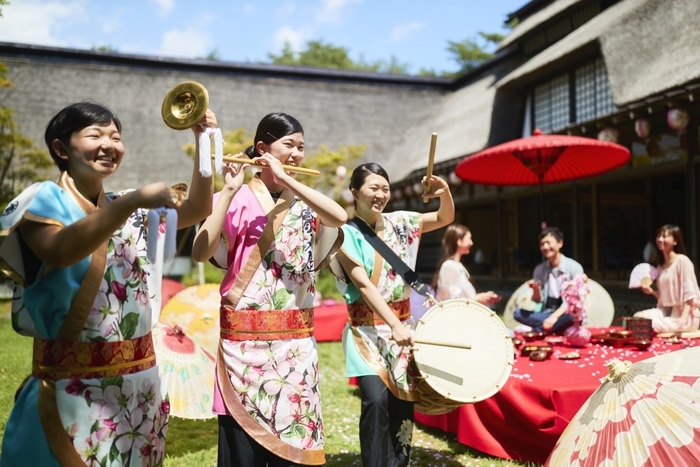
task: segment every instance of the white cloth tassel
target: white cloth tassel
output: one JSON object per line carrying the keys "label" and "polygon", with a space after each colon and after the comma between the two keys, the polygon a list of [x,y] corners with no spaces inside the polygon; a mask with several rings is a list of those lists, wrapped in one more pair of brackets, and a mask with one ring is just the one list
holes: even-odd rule
{"label": "white cloth tassel", "polygon": [[200,174],[204,177],[212,177],[211,164],[211,157],[212,153],[211,146],[211,137],[214,136],[214,156],[216,173],[221,174],[223,169],[223,138],[221,130],[218,128],[213,128],[207,127],[200,133],[198,142],[200,163]]}
{"label": "white cloth tassel", "polygon": [[215,155],[215,169],[217,174],[222,174],[223,168],[223,147],[224,145],[222,133],[219,128],[215,128],[213,133],[214,137],[215,149],[214,153]]}
{"label": "white cloth tassel", "polygon": [[166,209],[166,228],[165,237],[164,260],[166,262],[172,261],[176,254],[177,249],[176,244],[178,215],[175,209]]}
{"label": "white cloth tassel", "polygon": [[160,219],[160,214],[157,209],[151,209],[148,214],[147,251],[147,257],[150,263],[155,263],[157,255],[157,243],[159,231]]}

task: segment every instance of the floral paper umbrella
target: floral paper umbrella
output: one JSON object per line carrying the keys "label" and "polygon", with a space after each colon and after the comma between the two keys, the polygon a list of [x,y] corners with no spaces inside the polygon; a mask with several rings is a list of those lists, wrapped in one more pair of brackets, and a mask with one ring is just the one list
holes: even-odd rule
{"label": "floral paper umbrella", "polygon": [[700,347],[693,347],[661,355],[632,364],[615,359],[608,364],[610,374],[601,380],[602,384],[585,403],[562,434],[547,461],[546,466],[646,467],[655,466],[687,466],[700,464]]}
{"label": "floral paper umbrella", "polygon": [[157,362],[161,370],[162,382],[167,389],[170,401],[170,414],[177,417],[189,419],[207,419],[216,416],[211,412],[213,397],[215,362],[214,358],[201,347],[184,334],[181,328],[160,322],[153,328],[153,336]]}
{"label": "floral paper umbrella", "polygon": [[207,350],[211,355],[216,355],[220,333],[219,328],[219,308],[221,299],[218,284],[204,284],[186,288],[177,293],[166,303],[161,312],[160,321],[175,326],[179,326],[187,336]]}

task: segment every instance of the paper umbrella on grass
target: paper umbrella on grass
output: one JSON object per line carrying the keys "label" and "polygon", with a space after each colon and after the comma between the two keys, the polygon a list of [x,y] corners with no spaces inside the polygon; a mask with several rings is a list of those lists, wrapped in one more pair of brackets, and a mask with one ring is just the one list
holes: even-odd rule
{"label": "paper umbrella on grass", "polygon": [[211,354],[216,355],[218,347],[220,333],[219,322],[219,312],[221,297],[219,290],[219,284],[203,284],[189,287],[176,293],[163,307],[160,316],[160,321],[175,326],[179,326],[185,334]]}
{"label": "paper umbrella on grass", "polygon": [[167,389],[170,401],[170,414],[177,417],[188,419],[206,419],[215,417],[211,410],[213,397],[215,364],[214,358],[185,334],[180,327],[159,322],[153,329],[153,338],[157,362],[161,371],[162,383]]}
{"label": "paper umbrella on grass", "polygon": [[678,466],[700,465],[700,347],[692,347],[656,356],[633,364],[615,359],[608,364],[610,374],[601,380],[602,384],[585,403],[562,434],[547,461],[546,466],[558,467],[567,466],[625,467]]}

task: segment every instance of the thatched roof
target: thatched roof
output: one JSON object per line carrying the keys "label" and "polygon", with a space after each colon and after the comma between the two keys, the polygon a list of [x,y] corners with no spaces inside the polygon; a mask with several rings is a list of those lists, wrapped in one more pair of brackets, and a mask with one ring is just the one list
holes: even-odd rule
{"label": "thatched roof", "polygon": [[556,15],[568,9],[583,0],[555,0],[549,5],[529,16],[515,27],[504,39],[499,45],[498,50],[503,49],[514,43],[525,35]]}
{"label": "thatched roof", "polygon": [[[431,133],[436,132],[438,136],[435,158],[435,164],[471,154],[487,147],[495,142],[502,142],[517,135],[517,131],[521,126],[520,118],[521,112],[513,108],[516,104],[513,100],[497,97],[497,81],[516,66],[512,61],[506,61],[488,69],[461,88],[442,97],[430,111],[429,117],[405,130],[402,142],[392,153],[392,158],[385,166],[393,181],[401,180],[413,171],[427,167]],[[503,100],[508,100],[508,114],[503,116],[502,106],[496,105]]]}
{"label": "thatched roof", "polygon": [[607,68],[613,99],[616,105],[622,106],[688,82],[700,77],[700,55],[697,50],[700,40],[700,30],[695,23],[700,15],[700,3],[696,0],[672,0],[661,2],[657,0],[623,0],[602,12],[596,17],[537,55],[497,83],[499,87],[516,84],[523,86],[569,64],[579,61],[581,56],[600,47]]}
{"label": "thatched roof", "polygon": [[632,2],[639,5],[632,14],[627,16],[601,36],[600,41],[603,56],[605,60],[614,100],[617,105],[627,104],[678,86],[700,78],[700,28],[697,23],[700,18],[700,0],[667,0],[662,2],[651,0],[640,1],[626,0],[622,3]]}

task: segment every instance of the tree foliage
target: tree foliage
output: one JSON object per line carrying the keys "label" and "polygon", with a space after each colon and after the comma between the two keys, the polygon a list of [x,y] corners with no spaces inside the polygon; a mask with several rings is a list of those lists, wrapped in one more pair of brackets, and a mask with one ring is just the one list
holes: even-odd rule
{"label": "tree foliage", "polygon": [[400,62],[394,55],[387,61],[366,62],[362,57],[357,61],[351,59],[347,48],[329,43],[325,43],[321,40],[312,40],[307,42],[304,49],[298,52],[294,51],[290,43],[286,42],[280,54],[267,54],[272,63],[281,65],[304,66],[322,68],[377,72],[397,74],[408,74],[409,64]]}
{"label": "tree foliage", "polygon": [[[31,140],[18,132],[17,123],[13,120],[14,113],[12,109],[0,105],[0,210],[4,209],[7,204],[25,188],[34,182],[48,178],[51,169],[54,165],[46,150],[39,150]],[[13,87],[7,76],[8,68],[0,61],[0,87]],[[0,0],[0,5],[8,4],[5,0]]]}
{"label": "tree foliage", "polygon": [[453,59],[459,64],[460,68],[458,74],[465,73],[474,69],[493,56],[493,48],[504,39],[504,35],[497,33],[488,33],[480,31],[476,37],[467,38],[460,42],[448,41],[447,51],[453,55]]}
{"label": "tree foliage", "polygon": [[[224,142],[224,154],[236,155],[244,152],[247,147],[253,144],[254,135],[244,128],[239,128],[231,131],[223,131],[222,134]],[[194,159],[195,153],[195,143],[188,143],[183,148],[184,152],[191,158]],[[221,177],[215,177],[215,190],[220,191],[223,187],[223,181]],[[247,172],[246,177],[246,181],[249,180],[250,176]]]}
{"label": "tree foliage", "polygon": [[366,144],[354,145],[340,145],[336,151],[332,149],[323,143],[319,148],[304,159],[303,166],[317,170],[321,173],[319,177],[299,174],[295,178],[305,185],[309,186],[330,197],[342,205],[347,204],[343,197],[343,193],[347,188],[346,172],[346,167],[355,165],[355,161],[363,155],[366,149]]}
{"label": "tree foliage", "polygon": [[90,50],[99,52],[116,53],[118,52],[117,48],[113,46],[108,44],[103,44],[105,45],[95,45],[91,46]]}
{"label": "tree foliage", "polygon": [[54,164],[47,151],[37,148],[32,141],[18,132],[16,123],[13,119],[14,112],[9,107],[0,107],[0,209],[2,209],[25,188],[37,181],[44,180],[49,177]]}

